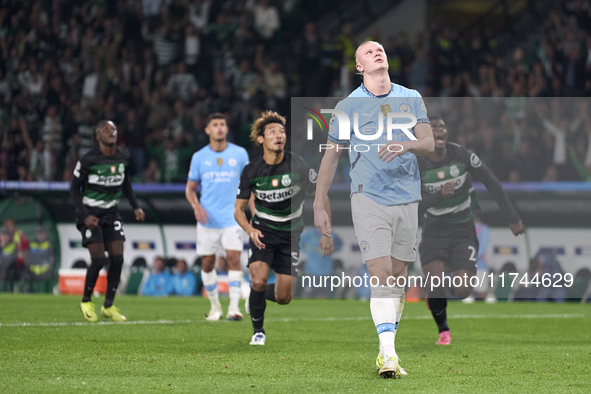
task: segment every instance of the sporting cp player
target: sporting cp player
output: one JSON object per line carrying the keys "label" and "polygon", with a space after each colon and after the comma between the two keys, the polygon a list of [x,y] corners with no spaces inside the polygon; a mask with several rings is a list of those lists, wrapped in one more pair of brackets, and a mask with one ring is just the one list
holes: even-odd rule
{"label": "sporting cp player", "polygon": [[[246,150],[227,141],[228,127],[224,116],[217,112],[208,117],[205,130],[211,143],[193,155],[186,187],[186,197],[193,209],[197,222],[197,252],[202,258],[202,280],[212,307],[206,318],[210,321],[220,320],[223,313],[218,294],[217,283],[217,274],[215,269],[216,253],[220,245],[226,252],[229,269],[229,294],[230,302],[226,317],[229,320],[241,320],[243,316],[239,309],[240,289],[243,275],[240,265],[240,257],[243,247],[240,228],[234,218],[233,209],[241,172],[249,160]],[[201,197],[198,201],[195,191],[198,183],[201,183]]]}
{"label": "sporting cp player", "polygon": [[[323,234],[329,235],[331,231],[327,216],[322,207],[336,170],[340,154],[344,150],[348,150],[351,164],[351,201],[353,222],[363,261],[367,265],[370,275],[379,279],[371,289],[371,313],[378,333],[380,349],[376,363],[381,378],[398,377],[405,372],[400,367],[394,345],[396,332],[404,306],[405,294],[404,283],[387,278],[406,278],[408,263],[415,261],[416,251],[415,247],[418,222],[418,203],[421,198],[419,173],[416,156],[432,153],[434,144],[425,106],[419,93],[390,82],[387,57],[382,46],[378,42],[368,41],[361,44],[356,51],[356,68],[363,78],[363,84],[337,105],[336,109],[344,111],[354,126],[355,113],[359,120],[360,135],[351,133],[350,141],[339,139],[339,122],[335,122],[335,116],[331,121],[327,145],[333,147],[326,150],[319,172],[316,198],[314,203],[315,223]],[[367,135],[381,128],[378,122],[380,112],[399,112],[413,114],[418,121],[413,131],[416,139],[412,141],[402,130],[395,130],[389,142],[385,134],[373,141],[372,150],[366,151]]]}
{"label": "sporting cp player", "polygon": [[435,140],[435,151],[428,156],[419,158],[419,167],[421,174],[423,198],[419,206],[420,215],[426,212],[426,219],[419,248],[420,258],[425,275],[442,277],[445,272],[451,271],[453,276],[466,277],[461,286],[456,286],[452,289],[437,287],[432,290],[429,284],[427,303],[439,330],[438,345],[450,345],[451,335],[447,323],[446,310],[447,302],[445,291],[451,291],[453,296],[464,299],[469,296],[473,290],[469,279],[475,274],[479,243],[475,232],[472,198],[470,194],[472,176],[483,183],[496,201],[507,220],[514,235],[524,234],[524,226],[499,182],[476,154],[454,143],[447,142],[448,132],[442,117],[434,115],[430,118]]}
{"label": "sporting cp player", "polygon": [[[317,174],[302,158],[284,149],[286,141],[285,118],[276,112],[266,111],[253,124],[251,130],[251,140],[263,148],[263,155],[258,157],[245,167],[242,173],[234,212],[237,221],[250,237],[248,266],[252,276],[252,286],[249,298],[250,311],[254,333],[250,345],[264,345],[266,337],[263,325],[266,300],[288,305],[291,299],[291,292],[297,277],[298,268],[300,235],[304,227],[303,216],[303,207],[305,192],[314,193]],[[251,226],[243,212],[252,193],[254,194],[255,213]],[[324,254],[330,255],[334,248],[332,238],[323,236],[319,242]],[[276,272],[276,284],[267,284],[270,268]],[[328,200],[325,211],[330,212]]]}
{"label": "sporting cp player", "polygon": [[[82,235],[82,244],[90,251],[91,263],[87,270],[82,301],[80,307],[86,320],[93,322],[98,320],[91,298],[100,270],[108,265],[106,298],[101,309],[101,316],[120,322],[127,320],[113,304],[115,293],[119,284],[123,261],[123,247],[125,239],[122,223],[117,207],[122,193],[133,207],[136,220],[144,222],[145,216],[143,211],[139,206],[134,195],[127,169],[130,164],[130,155],[127,149],[117,147],[117,128],[111,120],[100,121],[92,135],[94,147],[79,159],[74,170],[70,191],[77,213],[77,227]],[[110,256],[105,259],[105,249]]]}

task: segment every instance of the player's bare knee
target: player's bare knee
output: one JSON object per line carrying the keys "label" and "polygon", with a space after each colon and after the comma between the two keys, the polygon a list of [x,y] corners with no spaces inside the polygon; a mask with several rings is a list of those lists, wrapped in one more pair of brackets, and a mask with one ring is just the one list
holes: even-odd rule
{"label": "player's bare knee", "polygon": [[202,256],[201,260],[202,262],[202,271],[206,273],[208,273],[213,271],[215,267],[215,256]]}
{"label": "player's bare knee", "polygon": [[253,277],[252,282],[252,287],[255,291],[260,292],[262,292],[266,290],[267,284],[267,279],[265,278],[257,278]]}
{"label": "player's bare knee", "polygon": [[281,305],[286,305],[290,303],[291,299],[291,295],[289,292],[288,294],[282,295],[277,295],[277,303]]}
{"label": "player's bare knee", "polygon": [[239,270],[241,269],[240,264],[240,253],[227,253],[227,258],[228,268],[231,270]]}
{"label": "player's bare knee", "polygon": [[463,286],[459,286],[461,287],[456,287],[454,290],[454,292],[457,298],[462,299],[464,299],[470,296],[472,292],[473,288],[470,286],[467,287]]}

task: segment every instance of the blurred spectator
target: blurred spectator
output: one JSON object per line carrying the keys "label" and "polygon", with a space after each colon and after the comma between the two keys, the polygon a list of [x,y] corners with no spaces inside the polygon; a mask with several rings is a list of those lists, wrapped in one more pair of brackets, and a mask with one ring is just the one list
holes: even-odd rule
{"label": "blurred spectator", "polygon": [[167,183],[175,182],[179,182],[186,179],[187,171],[186,163],[191,157],[194,152],[193,148],[187,145],[179,146],[179,139],[165,138],[163,146],[156,143],[161,136],[159,132],[154,132],[149,138],[146,143],[146,148],[150,156],[157,159],[161,173],[163,181]]}
{"label": "blurred spectator", "polygon": [[275,6],[269,4],[269,0],[261,0],[260,4],[255,6],[254,11],[254,25],[256,30],[264,40],[270,40],[280,27],[280,23],[281,23],[278,10]]}
{"label": "blurred spectator", "polygon": [[32,290],[32,282],[46,281],[54,279],[55,263],[55,251],[54,246],[50,239],[47,229],[43,226],[39,226],[36,232],[36,240],[30,243],[30,248],[25,254],[26,269],[23,275],[22,281],[29,282],[29,289]]}
{"label": "blurred spectator", "polygon": [[183,259],[179,259],[175,267],[175,272],[172,277],[173,289],[173,294],[184,296],[190,296],[195,293],[196,283],[196,279],[194,274],[188,268],[187,262]]}
{"label": "blurred spectator", "polygon": [[15,221],[11,218],[7,218],[4,222],[4,226],[8,229],[12,242],[17,246],[18,255],[17,253],[17,264],[19,272],[23,270],[25,265],[24,254],[29,248],[29,241],[26,237],[23,231],[17,229]]}
{"label": "blurred spectator", "polygon": [[[4,226],[0,228],[0,246],[1,250],[0,259],[0,286],[0,290],[11,290],[15,280],[14,272],[15,272],[18,249],[16,244],[11,240],[10,230]],[[10,288],[4,287],[4,282],[10,282]]]}
{"label": "blurred spectator", "polygon": [[149,275],[147,280],[142,287],[140,293],[141,295],[150,296],[167,296],[172,294],[173,290],[173,284],[171,275],[166,269],[164,260],[160,257],[156,257],[153,264],[153,270]]}
{"label": "blurred spectator", "polygon": [[541,283],[544,276],[551,279],[552,286],[539,286],[537,293],[537,300],[541,302],[549,301],[564,302],[566,298],[566,287],[563,281],[557,281],[558,277],[562,278],[564,273],[556,257],[557,253],[557,250],[550,248],[541,248],[533,260],[532,267],[534,268],[533,275],[537,274]]}
{"label": "blurred spectator", "polygon": [[185,63],[178,63],[176,71],[170,78],[167,87],[167,91],[170,99],[175,100],[181,100],[186,103],[190,102],[195,94],[197,93],[198,87],[197,83],[193,74],[189,74]]}

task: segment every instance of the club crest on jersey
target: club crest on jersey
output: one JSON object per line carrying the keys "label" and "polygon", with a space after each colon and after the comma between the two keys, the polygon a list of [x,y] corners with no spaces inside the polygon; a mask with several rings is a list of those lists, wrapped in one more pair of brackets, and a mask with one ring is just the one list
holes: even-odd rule
{"label": "club crest on jersey", "polygon": [[237,163],[236,159],[232,158],[228,161],[229,166],[234,167],[238,164]]}
{"label": "club crest on jersey", "polygon": [[111,173],[113,173],[113,175],[116,171],[116,166],[111,166],[110,169]]}
{"label": "club crest on jersey", "polygon": [[400,107],[400,111],[404,113],[410,113],[410,106],[406,104],[401,104]]}
{"label": "club crest on jersey", "polygon": [[125,170],[124,164],[122,162],[119,166],[119,173],[123,174]]}
{"label": "club crest on jersey", "polygon": [[278,179],[273,179],[271,183],[273,187],[277,187],[278,185]]}
{"label": "club crest on jersey", "polygon": [[459,175],[459,167],[458,169],[457,165],[452,165],[450,168],[450,175],[453,177],[455,177]]}
{"label": "club crest on jersey", "polygon": [[289,175],[290,174],[284,174],[282,177],[281,182],[284,187],[291,185],[291,179]]}
{"label": "club crest on jersey", "polygon": [[218,158],[217,161],[216,161],[219,166],[222,166],[223,164],[223,158]]}
{"label": "club crest on jersey", "polygon": [[445,177],[445,172],[443,171],[438,171],[437,174],[439,179],[444,179]]}

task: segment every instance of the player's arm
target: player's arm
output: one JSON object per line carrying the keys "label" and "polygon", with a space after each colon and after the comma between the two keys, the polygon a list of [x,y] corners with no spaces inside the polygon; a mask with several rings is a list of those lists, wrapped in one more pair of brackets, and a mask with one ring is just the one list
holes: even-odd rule
{"label": "player's arm", "polygon": [[145,221],[145,215],[144,211],[140,208],[132,188],[130,177],[128,174],[125,174],[123,185],[123,194],[127,199],[132,207],[134,211],[135,217],[137,221]]}
{"label": "player's arm", "polygon": [[469,155],[469,161],[468,168],[473,175],[484,184],[487,190],[493,197],[498,204],[503,214],[510,223],[510,227],[514,235],[522,234],[525,232],[523,224],[511,203],[501,184],[484,163],[482,163],[476,154],[466,150]]}
{"label": "player's arm", "polygon": [[86,227],[93,230],[98,224],[98,218],[93,215],[91,216],[83,202],[83,196],[81,190],[81,188],[88,177],[89,170],[87,165],[80,160],[79,159],[74,170],[70,188],[70,194],[76,209],[83,219]]}
{"label": "player's arm", "polygon": [[251,193],[250,199],[248,201],[248,205],[251,215],[251,217],[253,217],[255,213],[255,207],[254,198],[254,194]]}
{"label": "player's arm", "polygon": [[313,204],[314,212],[314,224],[324,236],[328,237],[332,236],[331,222],[329,214],[330,210],[330,203],[328,197],[328,191],[332,183],[337,169],[340,156],[345,147],[344,145],[334,142],[329,139],[326,146],[331,147],[327,149],[322,159],[316,183],[315,199]]}
{"label": "player's arm", "polygon": [[[334,241],[333,239],[331,226],[332,220],[330,201],[329,197],[326,195],[323,208],[328,217],[328,225],[331,233],[327,235],[322,233],[319,244],[323,253],[322,257],[332,255],[335,249]],[[312,195],[316,195],[316,192],[313,192]]]}
{"label": "player's arm", "polygon": [[187,200],[192,207],[194,212],[195,218],[198,222],[204,225],[207,224],[208,219],[208,215],[207,213],[200,204],[198,200],[197,196],[195,192],[198,182],[194,181],[188,180],[186,186],[185,195]]}
{"label": "player's arm", "polygon": [[[239,225],[250,237],[257,248],[264,250],[265,246],[260,239],[264,237],[261,231],[251,226],[246,217],[245,213],[245,209],[249,202],[253,197],[254,194],[251,188],[249,172],[250,173],[248,165],[246,166],[241,173],[240,182],[234,209],[234,213],[235,219]],[[253,216],[255,212],[253,207]]]}
{"label": "player's arm", "polygon": [[[378,151],[379,158],[383,161],[390,162],[396,157],[400,156],[408,152],[412,153],[418,156],[424,156],[433,153],[435,146],[431,126],[429,123],[419,123],[414,128],[414,133],[417,139],[416,140],[400,141],[392,141],[381,146]],[[392,144],[395,147],[389,148]]]}
{"label": "player's arm", "polygon": [[261,242],[260,238],[264,237],[260,230],[256,229],[250,225],[245,214],[245,209],[250,199],[245,199],[237,198],[235,203],[234,212],[235,219],[239,225],[249,236],[252,240],[256,247],[260,249],[264,249],[265,245]]}

